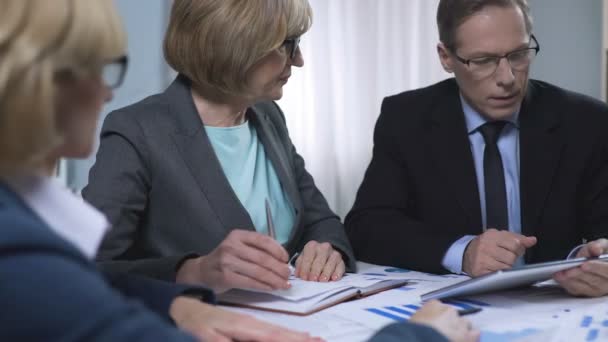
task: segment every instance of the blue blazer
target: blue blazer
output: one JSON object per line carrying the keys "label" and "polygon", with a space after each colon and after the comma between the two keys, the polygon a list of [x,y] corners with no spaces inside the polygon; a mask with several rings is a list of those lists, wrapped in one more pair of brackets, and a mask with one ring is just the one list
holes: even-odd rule
{"label": "blue blazer", "polygon": [[16,194],[0,182],[0,300],[3,312],[0,316],[0,341],[173,341],[194,341],[194,339],[173,327],[168,315],[169,306],[174,297],[185,291],[197,291],[209,300],[213,299],[211,291],[184,287],[149,279],[126,276],[113,277],[109,282],[82,253],[69,243],[54,233]]}
{"label": "blue blazer", "polygon": [[[167,316],[171,301],[179,294],[186,292],[202,295],[205,301],[214,301],[212,292],[202,288],[180,286],[156,280],[128,275],[116,276],[107,280],[81,252],[57,235],[32,211],[28,208],[16,194],[0,182],[0,301],[3,311],[0,317],[0,341],[42,341],[49,342],[92,341],[150,341],[195,341],[191,337],[174,328]],[[412,324],[394,324],[383,329],[369,342],[410,341],[447,341],[444,337],[430,328]]]}

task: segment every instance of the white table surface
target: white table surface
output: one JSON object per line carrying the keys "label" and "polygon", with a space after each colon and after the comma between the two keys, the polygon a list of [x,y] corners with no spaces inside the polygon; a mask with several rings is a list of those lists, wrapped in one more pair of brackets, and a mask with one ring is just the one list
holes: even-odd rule
{"label": "white table surface", "polygon": [[[471,305],[482,306],[483,311],[466,317],[482,332],[481,342],[532,341],[568,342],[573,341],[608,341],[608,297],[596,298],[575,298],[565,293],[558,287],[550,284],[524,289],[468,297],[466,299],[447,303],[458,308],[465,308]],[[329,342],[350,342],[365,341],[384,325],[399,321],[406,321],[421,303],[420,294],[467,279],[467,277],[451,275],[440,276],[358,262],[359,273],[370,273],[379,277],[386,276],[412,279],[415,283],[367,297],[343,303],[308,316],[297,316],[243,308],[225,307],[230,310],[251,314],[261,319],[296,330],[304,331],[323,338]]]}

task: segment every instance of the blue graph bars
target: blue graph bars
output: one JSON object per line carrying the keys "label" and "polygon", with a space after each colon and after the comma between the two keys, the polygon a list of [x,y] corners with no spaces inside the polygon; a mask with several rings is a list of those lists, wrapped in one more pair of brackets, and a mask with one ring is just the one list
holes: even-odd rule
{"label": "blue graph bars", "polygon": [[[366,308],[365,311],[391,320],[401,322],[406,321],[422,306],[415,304],[406,304],[402,305],[387,306],[376,308]],[[489,304],[475,300],[463,299],[453,300],[445,301],[446,304],[453,306],[458,309],[466,310],[474,308],[477,306],[489,306]]]}

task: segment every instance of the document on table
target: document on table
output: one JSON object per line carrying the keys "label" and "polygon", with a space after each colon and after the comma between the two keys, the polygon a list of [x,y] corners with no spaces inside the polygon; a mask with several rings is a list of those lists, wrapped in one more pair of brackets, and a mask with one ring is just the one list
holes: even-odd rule
{"label": "document on table", "polygon": [[570,315],[566,321],[560,322],[560,326],[551,342],[589,341],[608,341],[608,303],[604,303],[596,305],[590,306],[582,310],[577,310]]}
{"label": "document on table", "polygon": [[[608,323],[608,297],[592,298],[581,298],[570,296],[558,287],[548,284],[542,286],[536,285],[530,288],[497,292],[452,300],[447,304],[461,309],[463,305],[483,306],[483,312],[467,317],[482,332],[481,341],[502,341],[533,342],[540,341],[557,342],[585,340],[596,341],[607,340],[603,331]],[[358,273],[375,278],[383,278],[396,277],[414,282],[406,285],[357,300],[349,301],[306,316],[294,315],[232,306],[228,309],[250,314],[260,319],[292,329],[308,332],[329,342],[365,342],[380,328],[390,323],[406,320],[414,313],[416,306],[420,306],[420,295],[468,278],[455,275],[434,275],[393,267],[374,265],[358,262]],[[570,331],[561,332],[560,327]]]}
{"label": "document on table", "polygon": [[347,273],[341,280],[329,282],[315,282],[302,280],[292,275],[290,279],[292,286],[289,290],[262,291],[234,289],[218,296],[220,303],[301,315],[306,315],[353,298],[367,296],[382,291],[407,284],[410,280],[401,278],[396,279],[390,277],[353,273]]}
{"label": "document on table", "polygon": [[322,311],[305,316],[294,315],[275,312],[238,307],[222,306],[222,308],[232,311],[254,316],[258,319],[294,330],[309,333],[313,336],[320,337],[329,342],[361,342],[366,341],[374,334],[377,329],[354,321],[347,316],[333,314],[327,311]]}

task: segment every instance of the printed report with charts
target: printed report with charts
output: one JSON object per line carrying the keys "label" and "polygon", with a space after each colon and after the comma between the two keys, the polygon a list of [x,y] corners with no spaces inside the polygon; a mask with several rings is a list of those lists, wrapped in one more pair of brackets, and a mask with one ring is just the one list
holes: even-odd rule
{"label": "printed report with charts", "polygon": [[337,304],[350,299],[367,296],[372,294],[408,284],[408,279],[353,273],[346,273],[343,278],[338,281],[322,283],[302,280],[291,275],[289,280],[292,285],[291,289],[285,290],[265,291],[234,289],[218,295],[219,303],[300,315],[307,315]]}

